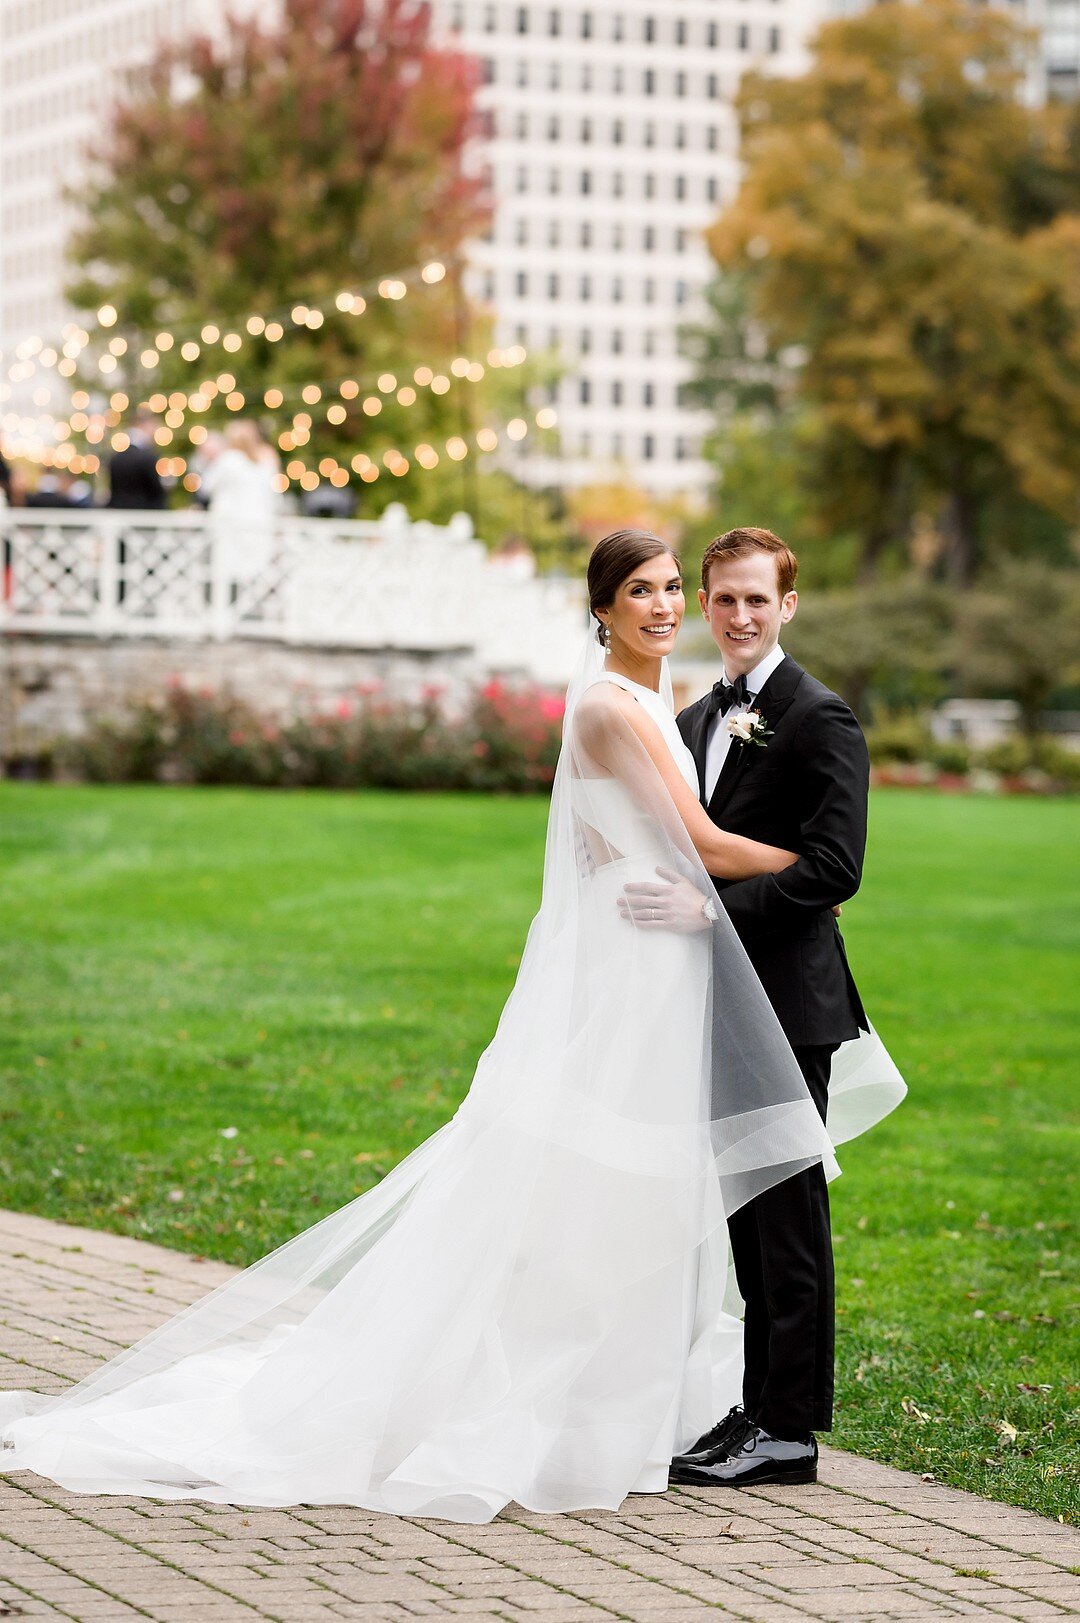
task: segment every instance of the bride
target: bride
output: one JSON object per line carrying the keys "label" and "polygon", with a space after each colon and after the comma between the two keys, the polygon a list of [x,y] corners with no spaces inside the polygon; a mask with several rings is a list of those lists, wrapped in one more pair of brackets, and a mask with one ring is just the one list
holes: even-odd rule
{"label": "bride", "polygon": [[512,993],[458,1113],[373,1189],[246,1270],[60,1396],[0,1394],[1,1471],[32,1470],[73,1491],[270,1506],[322,1503],[469,1522],[487,1521],[511,1500],[540,1513],[618,1506],[627,1493],[663,1491],[671,1458],[738,1400],[741,1383],[740,1303],[730,1277],[727,1217],[763,1189],[819,1161],[835,1173],[832,1143],[872,1123],[895,1104],[904,1087],[879,1048],[830,1107],[829,1139],[770,1006],[723,910],[693,933],[640,929],[618,909],[624,884],[673,869],[711,897],[710,875],[740,877],[783,869],[795,854],[720,831],[697,803],[695,767],[675,725],[666,666],[685,609],[678,560],[660,539],[633,530],[603,539],[589,562],[590,605],[597,621],[571,684],[548,825],[542,896]]}

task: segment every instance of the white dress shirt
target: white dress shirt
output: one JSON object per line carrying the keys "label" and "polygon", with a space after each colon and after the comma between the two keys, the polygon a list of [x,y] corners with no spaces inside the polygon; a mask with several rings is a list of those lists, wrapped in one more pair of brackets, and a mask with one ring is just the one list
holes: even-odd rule
{"label": "white dress shirt", "polygon": [[706,749],[705,768],[705,804],[711,800],[725,760],[733,740],[727,726],[731,718],[752,708],[754,699],[771,675],[786,657],[778,644],[746,676],[746,687],[751,700],[746,704],[736,705],[723,714],[718,711],[712,721]]}

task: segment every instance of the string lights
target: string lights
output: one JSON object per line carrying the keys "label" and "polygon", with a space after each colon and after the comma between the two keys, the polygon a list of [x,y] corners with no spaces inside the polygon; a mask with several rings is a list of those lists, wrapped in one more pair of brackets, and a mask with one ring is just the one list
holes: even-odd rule
{"label": "string lights", "polygon": [[[317,331],[332,311],[360,317],[374,299],[397,303],[417,284],[431,286],[443,281],[448,271],[442,261],[435,260],[393,276],[373,279],[356,290],[344,289],[320,303],[293,302],[278,309],[252,314],[238,323],[236,317],[220,318],[193,326],[164,328],[154,333],[113,334],[96,364],[103,378],[109,379],[121,366],[135,360],[143,371],[153,371],[163,355],[174,350],[191,365],[207,350],[219,347],[227,354],[237,354],[249,339],[261,338],[272,344],[284,338],[289,328]],[[74,377],[81,357],[92,341],[92,335],[76,322],[65,325],[60,342],[50,342],[36,335],[21,341],[14,351],[16,359],[6,373],[11,383],[26,382],[39,371],[53,370],[62,378]],[[117,326],[121,316],[114,305],[106,303],[97,310],[98,327],[108,330]]]}

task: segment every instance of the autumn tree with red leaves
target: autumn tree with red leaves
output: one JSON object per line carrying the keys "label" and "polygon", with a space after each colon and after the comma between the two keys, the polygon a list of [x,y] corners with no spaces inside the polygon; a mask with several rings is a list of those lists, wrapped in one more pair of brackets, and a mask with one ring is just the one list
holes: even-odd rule
{"label": "autumn tree with red leaves", "polygon": [[[437,259],[452,263],[464,240],[483,226],[487,212],[482,180],[462,160],[474,124],[475,61],[430,40],[430,7],[415,0],[287,0],[276,19],[230,16],[219,36],[195,38],[167,48],[132,80],[95,152],[95,180],[80,197],[86,216],[69,249],[81,271],[68,290],[73,303],[88,311],[109,303],[120,313],[112,334],[131,334],[121,376],[133,402],[157,390],[188,389],[227,366],[248,404],[262,415],[265,389],[352,376],[363,381],[387,370],[406,380],[417,363],[448,360],[461,349],[470,319],[451,275],[437,287],[419,286],[400,302],[371,298],[362,317],[335,311],[334,295]],[[440,399],[424,393],[406,413],[391,392],[376,424],[362,418],[326,432],[329,449],[413,443],[425,433],[453,432],[460,417],[455,391]],[[238,354],[205,351],[190,365],[180,359],[178,345],[144,373],[134,362],[159,328],[194,337],[207,321],[229,322],[244,339]],[[330,305],[318,330],[289,326],[277,345],[244,331],[247,316],[279,311],[295,302]],[[219,398],[202,422],[229,416]],[[483,346],[484,332],[473,329],[472,347]]]}

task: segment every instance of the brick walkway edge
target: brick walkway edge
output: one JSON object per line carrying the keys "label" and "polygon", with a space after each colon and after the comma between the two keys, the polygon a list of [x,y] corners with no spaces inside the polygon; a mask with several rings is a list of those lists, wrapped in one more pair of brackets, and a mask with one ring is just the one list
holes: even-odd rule
{"label": "brick walkway edge", "polygon": [[[660,1623],[713,1615],[758,1623],[874,1623],[969,1617],[1025,1620],[1080,1617],[1080,1531],[827,1448],[816,1486],[748,1491],[680,1490],[628,1499],[620,1511],[542,1517],[513,1508],[486,1527],[397,1519],[344,1508],[261,1510],[72,1495],[26,1473],[0,1478],[0,1618],[54,1618],[86,1623],[148,1618],[167,1623],[445,1618],[580,1623],[614,1619]],[[229,1275],[230,1269],[136,1241],[0,1211],[0,1386],[57,1390]]]}

